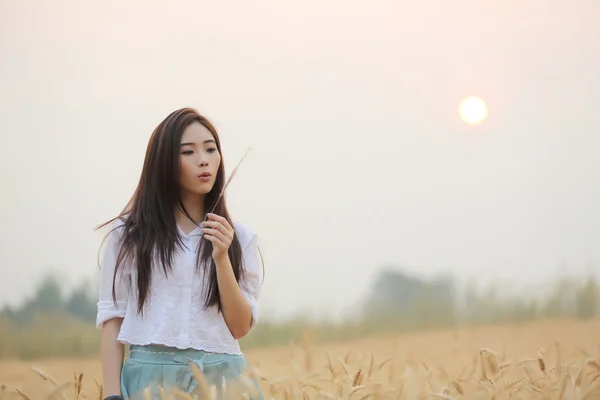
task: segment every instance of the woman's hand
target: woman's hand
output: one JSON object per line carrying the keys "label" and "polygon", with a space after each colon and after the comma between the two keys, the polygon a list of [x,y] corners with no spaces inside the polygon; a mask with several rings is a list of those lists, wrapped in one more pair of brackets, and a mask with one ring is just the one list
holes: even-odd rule
{"label": "woman's hand", "polygon": [[206,239],[212,242],[213,248],[212,256],[216,263],[218,263],[228,257],[228,249],[234,237],[234,230],[230,223],[224,218],[215,214],[209,213],[208,216],[208,221],[203,222],[203,227],[202,231]]}

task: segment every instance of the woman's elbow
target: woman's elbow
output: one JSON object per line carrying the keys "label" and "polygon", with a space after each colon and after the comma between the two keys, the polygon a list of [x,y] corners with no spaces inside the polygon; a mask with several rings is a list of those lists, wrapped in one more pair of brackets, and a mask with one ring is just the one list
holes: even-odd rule
{"label": "woman's elbow", "polygon": [[242,329],[237,329],[231,332],[233,337],[235,340],[239,340],[246,336],[249,332],[250,330],[249,328],[246,328]]}
{"label": "woman's elbow", "polygon": [[232,329],[230,329],[232,335],[235,340],[238,340],[244,337],[249,333],[252,328],[252,321],[247,322],[249,323],[243,325],[241,324],[237,326]]}

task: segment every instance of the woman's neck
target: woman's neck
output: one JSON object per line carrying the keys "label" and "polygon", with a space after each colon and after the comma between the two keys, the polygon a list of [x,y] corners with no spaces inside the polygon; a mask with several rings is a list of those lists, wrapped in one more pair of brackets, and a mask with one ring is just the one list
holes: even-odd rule
{"label": "woman's neck", "polygon": [[187,195],[182,195],[182,202],[187,212],[193,220],[193,223],[178,207],[175,211],[175,218],[178,225],[186,234],[192,231],[198,225],[202,222],[205,216],[204,203],[204,195]]}

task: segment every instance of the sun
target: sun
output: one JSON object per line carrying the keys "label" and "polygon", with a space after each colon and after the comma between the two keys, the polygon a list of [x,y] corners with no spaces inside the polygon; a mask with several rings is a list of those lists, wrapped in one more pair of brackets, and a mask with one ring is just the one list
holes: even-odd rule
{"label": "sun", "polygon": [[486,104],[481,98],[474,96],[469,96],[461,101],[459,105],[459,114],[461,119],[466,123],[470,125],[477,125],[482,123],[487,117],[488,113],[488,109]]}

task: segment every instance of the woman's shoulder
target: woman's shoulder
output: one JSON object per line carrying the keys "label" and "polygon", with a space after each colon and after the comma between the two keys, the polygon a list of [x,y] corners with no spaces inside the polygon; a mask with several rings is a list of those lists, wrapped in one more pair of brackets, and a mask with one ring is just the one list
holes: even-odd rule
{"label": "woman's shoulder", "polygon": [[121,239],[127,219],[127,216],[120,216],[109,222],[104,226],[107,230],[106,234],[106,238],[110,240],[114,243],[120,239]]}
{"label": "woman's shoulder", "polygon": [[252,227],[245,223],[237,221],[233,221],[233,227],[238,238],[240,242],[242,248],[246,247],[257,235],[255,231]]}
{"label": "woman's shoulder", "polygon": [[128,216],[126,215],[122,215],[124,216],[119,216],[114,219],[108,226],[111,232],[114,231],[122,231],[125,226],[127,222]]}

